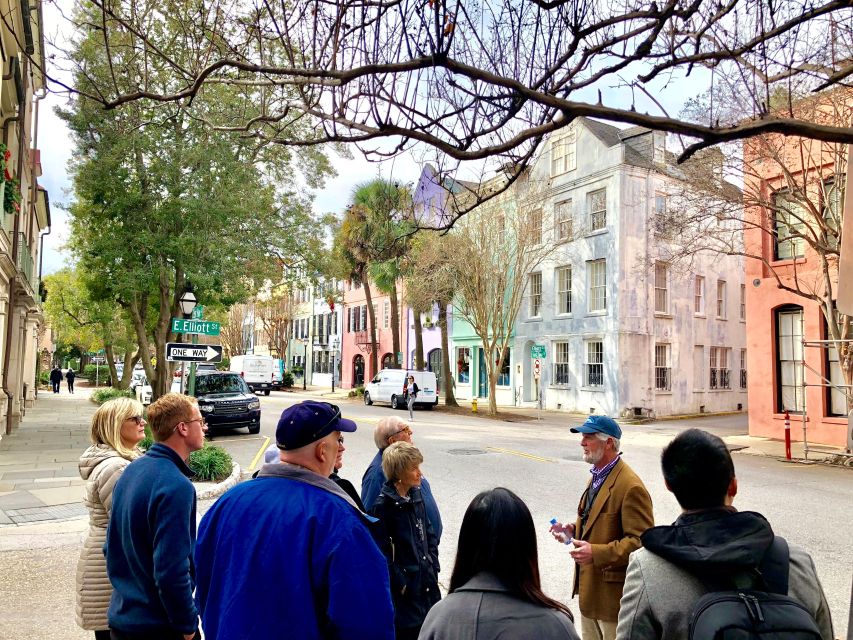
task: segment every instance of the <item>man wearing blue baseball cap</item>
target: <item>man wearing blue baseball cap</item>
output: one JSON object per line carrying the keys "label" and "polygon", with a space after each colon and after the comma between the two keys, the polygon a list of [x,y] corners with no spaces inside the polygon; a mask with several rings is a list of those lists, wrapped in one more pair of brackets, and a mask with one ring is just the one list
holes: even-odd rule
{"label": "man wearing blue baseball cap", "polygon": [[569,553],[576,562],[572,595],[579,595],[582,635],[584,640],[614,640],[629,555],[641,546],[640,535],[654,524],[651,498],[642,481],[620,456],[621,427],[609,416],[592,415],[580,426],[571,428],[571,432],[582,434],[581,441],[584,461],[593,465],[591,471],[592,476],[579,502],[576,522],[572,524],[555,523],[550,529],[557,540],[572,538],[574,547]]}
{"label": "man wearing blue baseball cap", "polygon": [[367,524],[370,519],[337,484],[328,478],[344,445],[343,432],[356,432],[356,423],[342,417],[339,407],[323,402],[305,401],[283,410],[276,429],[276,441],[281,463],[265,464],[256,478],[227,491],[205,515],[200,524],[196,553],[196,596],[206,639],[221,640],[275,636],[305,639],[346,638],[394,639],[394,620],[386,560],[371,537]]}

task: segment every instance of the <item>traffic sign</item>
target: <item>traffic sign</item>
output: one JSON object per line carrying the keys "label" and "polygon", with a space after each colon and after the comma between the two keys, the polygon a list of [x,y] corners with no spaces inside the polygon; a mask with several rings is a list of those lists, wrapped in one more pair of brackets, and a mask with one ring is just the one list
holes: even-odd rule
{"label": "traffic sign", "polygon": [[542,359],[546,358],[546,350],[545,345],[538,344],[534,344],[531,348],[531,358],[537,358]]}
{"label": "traffic sign", "polygon": [[216,336],[220,335],[220,324],[216,322],[199,320],[187,319],[171,318],[171,330],[173,333],[206,335],[211,336]]}
{"label": "traffic sign", "polygon": [[184,343],[166,343],[166,361],[191,362],[210,362],[217,363],[221,361],[223,350],[221,345],[196,345]]}
{"label": "traffic sign", "polygon": [[537,358],[533,362],[533,372],[534,378],[538,380],[541,376],[541,360]]}

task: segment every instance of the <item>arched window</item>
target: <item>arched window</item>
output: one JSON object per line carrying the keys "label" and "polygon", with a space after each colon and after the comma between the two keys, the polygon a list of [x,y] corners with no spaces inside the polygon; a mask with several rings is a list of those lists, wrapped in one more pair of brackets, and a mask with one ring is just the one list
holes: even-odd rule
{"label": "arched window", "polygon": [[387,369],[392,368],[393,361],[393,357],[391,353],[387,353],[382,356],[381,363],[381,369]]}

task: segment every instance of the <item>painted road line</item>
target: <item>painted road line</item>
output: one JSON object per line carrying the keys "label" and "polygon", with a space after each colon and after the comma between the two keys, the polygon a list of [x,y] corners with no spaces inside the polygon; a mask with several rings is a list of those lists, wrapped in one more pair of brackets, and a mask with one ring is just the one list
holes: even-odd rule
{"label": "painted road line", "polygon": [[270,437],[266,437],[262,445],[253,459],[251,464],[248,469],[250,472],[254,469],[257,463],[267,448],[270,442]]}
{"label": "painted road line", "polygon": [[547,458],[534,455],[522,452],[494,447],[486,447],[487,450],[508,454],[531,459],[544,462],[553,463],[558,461],[555,459]]}

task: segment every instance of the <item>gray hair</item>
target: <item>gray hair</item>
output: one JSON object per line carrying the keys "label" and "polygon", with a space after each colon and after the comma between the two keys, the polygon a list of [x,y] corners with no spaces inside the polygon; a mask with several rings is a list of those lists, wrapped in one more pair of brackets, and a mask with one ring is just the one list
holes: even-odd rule
{"label": "gray hair", "polygon": [[424,458],[418,448],[406,442],[395,442],[386,449],[382,456],[382,467],[385,478],[392,481],[397,481],[404,472],[422,463]]}
{"label": "gray hair", "polygon": [[384,449],[389,446],[388,438],[398,433],[404,428],[408,426],[407,422],[396,416],[390,416],[380,419],[374,431],[374,442],[378,449]]}
{"label": "gray hair", "polygon": [[595,432],[595,436],[601,441],[605,442],[609,439],[613,440],[614,451],[619,452],[620,450],[620,439],[614,437],[600,432]]}

